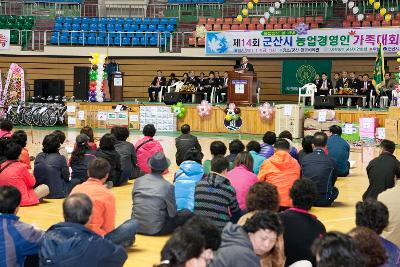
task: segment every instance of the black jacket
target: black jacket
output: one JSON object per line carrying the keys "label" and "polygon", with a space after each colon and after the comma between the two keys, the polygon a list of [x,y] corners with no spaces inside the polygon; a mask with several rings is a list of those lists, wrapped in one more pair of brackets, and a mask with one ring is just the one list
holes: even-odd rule
{"label": "black jacket", "polygon": [[198,82],[197,86],[199,87],[203,87],[208,83],[208,79],[204,77],[205,78],[201,79],[199,77]]}
{"label": "black jacket", "polygon": [[[246,68],[248,71],[253,71],[254,73],[254,68],[252,64],[251,63],[247,63]],[[242,69],[244,69],[244,64],[241,64],[240,67]]]}
{"label": "black jacket", "polygon": [[201,146],[198,141],[197,137],[190,134],[182,134],[182,135],[176,138],[175,143],[177,151],[176,154],[176,163],[178,166],[184,161],[184,157],[187,151],[188,151],[193,148],[195,148],[200,151],[201,151]]}
{"label": "black jacket", "polygon": [[218,87],[219,85],[219,83],[217,79],[213,78],[214,79],[207,79],[207,81],[204,87],[206,88],[210,88],[210,89],[214,87]]}
{"label": "black jacket", "polygon": [[[333,89],[333,86],[331,80],[327,80],[329,79],[325,80],[327,81],[327,87],[328,91],[329,89]],[[317,85],[317,89],[320,90],[322,88],[324,80],[323,82],[323,80],[319,80],[319,81]]]}
{"label": "black jacket", "polygon": [[[166,79],[165,77],[161,77],[160,87],[161,86],[165,86],[166,84]],[[158,76],[154,77],[153,82],[152,80],[151,86],[155,86],[154,87],[157,85],[158,77],[156,77]]]}
{"label": "black jacket", "polygon": [[114,149],[115,150],[102,150],[100,147],[97,151],[96,155],[107,160],[111,166],[111,171],[110,169],[109,177],[107,181],[112,181],[114,186],[118,186],[123,184],[127,182],[128,179],[122,179],[121,176],[121,161],[119,153]]}
{"label": "black jacket", "polygon": [[364,89],[364,81],[360,81],[359,84],[359,94],[361,95],[366,94],[364,95],[369,94],[370,91],[374,91],[375,89],[375,88],[372,83],[371,81],[367,81],[367,91],[362,92],[361,90]]}
{"label": "black jacket", "polygon": [[123,248],[100,236],[90,230],[81,224],[63,222],[52,226],[45,234],[41,243],[39,252],[40,262],[40,266],[59,267],[78,267],[97,266],[118,267],[123,265],[127,258],[127,254]]}
{"label": "black jacket", "polygon": [[170,86],[174,84],[180,80],[176,78],[174,79],[170,79],[167,84],[167,86]]}
{"label": "black jacket", "polygon": [[198,82],[198,81],[197,77],[189,77],[189,79],[188,79],[190,84],[192,84],[196,86]]}
{"label": "black jacket", "polygon": [[369,182],[369,186],[363,196],[363,200],[370,198],[377,199],[378,195],[384,191],[390,188],[394,187],[395,183],[396,176],[400,178],[400,166],[399,162],[393,154],[386,152],[384,152],[376,158],[371,161],[366,168],[368,176]]}
{"label": "black jacket", "polygon": [[341,78],[337,81],[336,86],[337,89],[344,88],[345,88],[345,84],[347,84],[347,87],[350,88],[351,88],[351,82],[349,78],[345,78],[347,79],[345,80],[342,78]]}

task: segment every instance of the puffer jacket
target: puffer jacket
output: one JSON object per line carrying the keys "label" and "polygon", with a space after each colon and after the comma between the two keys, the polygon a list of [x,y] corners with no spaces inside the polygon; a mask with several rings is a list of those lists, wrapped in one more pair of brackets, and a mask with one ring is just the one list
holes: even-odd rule
{"label": "puffer jacket", "polygon": [[122,178],[121,175],[122,174],[121,167],[120,156],[118,152],[114,149],[115,150],[103,150],[100,148],[96,151],[96,156],[99,157],[106,159],[109,163],[111,167],[111,169],[109,175],[108,181],[112,181],[114,186],[119,186],[125,184],[128,180],[128,178]]}
{"label": "puffer jacket", "polygon": [[[137,158],[137,164],[141,169],[142,171],[146,173],[150,173],[151,171],[150,167],[148,165],[148,159],[158,152],[162,152],[163,154],[163,149],[160,143],[149,136],[144,136],[144,137],[136,142],[135,146]],[[145,142],[148,142],[143,145],[140,145]],[[152,139],[149,141],[147,140]]]}
{"label": "puffer jacket", "polygon": [[127,254],[123,248],[98,235],[82,225],[74,223],[63,222],[52,226],[45,234],[41,243],[39,252],[40,266],[66,267],[103,266],[118,267],[123,265],[127,258]]}
{"label": "puffer jacket", "polygon": [[175,187],[175,197],[178,210],[187,209],[193,212],[194,208],[194,196],[196,185],[202,178],[204,174],[204,171],[202,165],[194,161],[185,161],[181,163],[181,164],[175,175],[175,179],[174,183]]}

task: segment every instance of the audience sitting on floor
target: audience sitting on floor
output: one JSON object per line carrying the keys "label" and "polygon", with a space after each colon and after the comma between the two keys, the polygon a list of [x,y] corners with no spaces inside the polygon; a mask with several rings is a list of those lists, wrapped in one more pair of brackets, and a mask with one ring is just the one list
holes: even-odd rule
{"label": "audience sitting on floor", "polygon": [[246,221],[244,225],[242,226],[236,224],[228,223],[223,230],[222,235],[222,240],[221,245],[217,252],[212,264],[213,267],[244,267],[242,266],[253,267],[260,266],[260,256],[264,255],[272,250],[275,246],[279,237],[283,231],[282,225],[276,213],[268,210],[258,212]]}
{"label": "audience sitting on floor", "polygon": [[177,152],[176,153],[176,163],[179,167],[184,160],[185,154],[190,150],[194,148],[201,152],[203,150],[202,149],[198,141],[196,136],[192,135],[190,132],[190,126],[187,124],[185,124],[181,126],[181,135],[175,139],[175,144]]}
{"label": "audience sitting on floor", "polygon": [[69,165],[71,169],[71,181],[74,181],[74,184],[79,184],[85,182],[88,178],[88,166],[90,161],[96,158],[96,151],[91,150],[89,146],[89,137],[85,134],[79,134],[76,138],[76,143],[74,149],[71,154],[71,156],[69,161]]}
{"label": "audience sitting on floor", "polygon": [[312,249],[317,261],[317,266],[326,267],[330,266],[331,267],[347,266],[356,267],[366,267],[366,261],[363,256],[361,251],[357,246],[355,241],[348,235],[338,232],[329,232],[323,236],[315,241]]}
{"label": "audience sitting on floor", "polygon": [[60,155],[64,156],[64,157],[68,163],[68,153],[64,144],[66,137],[64,132],[60,130],[56,130],[52,133],[54,134],[59,138],[60,142],[60,146],[59,151]]}
{"label": "audience sitting on floor", "polygon": [[238,203],[241,210],[246,210],[246,196],[249,190],[252,185],[258,182],[257,175],[253,173],[253,157],[247,152],[240,152],[236,157],[234,164],[234,168],[227,173],[227,177],[235,190]]}
{"label": "audience sitting on floor", "polygon": [[300,166],[297,160],[289,154],[290,148],[289,142],[285,139],[278,139],[275,143],[274,147],[275,151],[274,155],[269,158],[262,163],[258,177],[260,181],[266,181],[276,186],[278,190],[280,197],[280,204],[283,210],[287,208],[292,207],[292,202],[289,196],[289,191],[293,184],[300,176]]}
{"label": "audience sitting on floor", "polygon": [[67,196],[67,195],[76,184],[69,180],[70,174],[66,159],[59,153],[60,141],[59,137],[54,134],[50,134],[45,137],[42,144],[43,146],[42,152],[37,155],[34,164],[34,175],[36,179],[36,187],[43,184],[49,187],[50,192],[47,198],[63,198]]}
{"label": "audience sitting on floor", "polygon": [[293,158],[297,159],[298,155],[298,152],[296,148],[293,143],[293,137],[291,133],[289,131],[285,130],[280,133],[278,137],[280,139],[285,139],[289,142],[290,146],[290,154]]}
{"label": "audience sitting on floor", "polygon": [[394,187],[383,192],[378,195],[378,200],[384,204],[388,208],[389,214],[389,222],[387,227],[383,231],[382,236],[395,244],[400,247],[400,208],[399,210],[400,204],[400,197],[399,199],[400,191],[400,183],[398,180]]}
{"label": "audience sitting on floor", "polygon": [[16,143],[22,147],[21,156],[20,154],[19,161],[25,164],[29,168],[27,169],[31,169],[31,158],[29,154],[29,152],[26,146],[27,146],[27,135],[25,131],[21,130],[16,130],[12,135],[12,140]]}
{"label": "audience sitting on floor", "polygon": [[229,162],[233,164],[233,163],[235,160],[237,155],[245,150],[245,146],[242,141],[241,141],[238,139],[233,139],[229,144],[229,153],[231,153],[227,156],[225,157],[227,158]]}
{"label": "audience sitting on floor", "polygon": [[252,156],[253,160],[253,171],[256,175],[259,173],[260,169],[261,166],[266,159],[266,158],[259,154],[261,150],[261,147],[259,142],[252,140],[254,141],[250,141],[246,146],[246,151]]}
{"label": "audience sitting on floor", "polygon": [[115,229],[116,205],[115,197],[104,185],[108,179],[111,171],[111,167],[108,161],[103,158],[97,158],[89,162],[88,169],[88,173],[89,177],[86,182],[78,185],[72,190],[71,194],[81,193],[87,195],[93,203],[93,210],[89,220],[86,226],[95,233],[117,244],[129,247],[133,245],[138,226],[137,222],[133,219],[129,219]]}
{"label": "audience sitting on floor", "polygon": [[127,141],[130,133],[127,127],[116,126],[111,129],[111,134],[115,136],[116,140],[114,147],[120,157],[121,173],[121,182],[125,182],[129,179],[136,178],[140,176],[140,172],[137,172],[137,160],[135,148],[133,144]]}
{"label": "audience sitting on floor", "polygon": [[[210,145],[210,150],[212,157],[213,158],[217,156],[225,156],[227,149],[226,145],[221,141],[213,141]],[[205,160],[203,164],[204,172],[206,174],[210,174],[211,164],[212,159],[210,160]],[[228,160],[229,164],[229,170],[233,168],[233,162],[229,162]]]}
{"label": "audience sitting on floor", "polygon": [[381,241],[378,235],[372,230],[368,228],[364,227],[357,227],[350,230],[349,234],[360,251],[363,257],[366,261],[366,267],[388,267],[393,265],[386,264],[388,257]]}
{"label": "audience sitting on floor", "polygon": [[5,155],[8,160],[0,165],[0,186],[8,185],[16,187],[20,191],[21,195],[21,206],[29,206],[38,204],[42,198],[46,197],[49,193],[49,187],[44,184],[40,185],[35,188],[36,180],[34,176],[30,173],[28,168],[26,164],[19,161],[19,158],[21,153],[22,147],[11,139],[6,147]]}
{"label": "audience sitting on floor", "polygon": [[111,241],[101,236],[89,229],[85,226],[89,221],[96,204],[92,202],[88,196],[82,193],[77,193],[71,195],[64,200],[63,205],[63,214],[65,222],[58,223],[50,227],[44,235],[43,239],[40,245],[39,256],[41,266],[105,266],[118,267],[123,265],[127,258],[127,254],[122,246],[115,244]]}
{"label": "audience sitting on floor", "polygon": [[259,154],[267,159],[271,157],[274,153],[274,145],[276,141],[276,135],[274,132],[268,131],[264,134],[263,138],[263,142],[261,145],[261,150]]}
{"label": "audience sitting on floor", "polygon": [[342,133],[342,128],[337,125],[329,126],[329,130],[331,134],[327,142],[328,156],[335,160],[338,170],[338,177],[344,177],[348,176],[350,167],[349,159],[350,153],[350,147],[348,143],[341,137]]}
{"label": "audience sitting on floor", "polygon": [[11,121],[7,119],[2,119],[0,122],[0,138],[12,138],[12,132],[11,132],[13,129],[13,125]]}
{"label": "audience sitting on floor", "polygon": [[284,228],[284,240],[286,260],[285,266],[289,266],[294,263],[303,260],[311,261],[315,267],[315,258],[312,254],[311,249],[313,242],[325,234],[326,230],[323,224],[317,218],[317,217],[309,212],[311,209],[317,197],[317,191],[313,182],[306,178],[296,180],[290,190],[290,196],[293,203],[293,207],[279,214],[279,216]]}
{"label": "audience sitting on floor", "polygon": [[[252,186],[249,191],[246,198],[247,213],[242,216],[238,222],[238,225],[244,225],[246,221],[258,212],[265,210],[269,210],[273,212],[278,212],[280,207],[279,200],[279,195],[276,186],[266,182],[258,182]],[[283,267],[285,262],[285,257],[283,235],[280,235],[273,249],[266,253],[261,256],[261,266],[264,267],[281,266]]]}
{"label": "audience sitting on floor", "polygon": [[383,140],[380,145],[380,155],[376,158],[370,161],[366,169],[369,181],[369,185],[366,191],[363,195],[363,200],[370,198],[377,199],[378,195],[386,190],[395,186],[396,177],[400,178],[400,164],[396,157],[393,154],[396,148],[395,143],[389,140]]}
{"label": "audience sitting on floor", "polygon": [[168,168],[171,163],[169,159],[167,159],[163,153],[158,152],[149,159],[148,164],[152,172],[136,179],[134,184],[132,196],[133,202],[132,216],[138,223],[139,227],[138,232],[147,235],[154,235],[154,236],[171,234],[176,228],[184,224],[193,214],[187,209],[177,211],[174,189],[174,185],[164,179],[162,175]]}
{"label": "audience sitting on floor", "polygon": [[80,134],[85,134],[89,137],[89,141],[88,144],[91,149],[96,151],[97,150],[97,146],[94,140],[94,133],[92,128],[88,126],[84,126],[80,131]]}
{"label": "audience sitting on floor", "polygon": [[0,266],[38,266],[38,260],[37,256],[40,242],[42,241],[44,232],[41,230],[37,229],[33,226],[19,221],[19,217],[17,215],[21,202],[21,194],[19,190],[12,186],[0,186],[0,237],[0,256]]}
{"label": "audience sitting on floor", "polygon": [[229,168],[229,163],[227,159],[221,155],[218,155],[213,158],[211,162],[211,172],[205,176],[202,180],[197,183],[195,191],[195,206],[194,213],[197,215],[208,217],[221,229],[229,222],[237,222],[241,214],[241,211],[238,204],[235,190],[226,176]]}
{"label": "audience sitting on floor", "polygon": [[123,185],[127,183],[128,179],[127,177],[122,177],[122,173],[120,156],[118,152],[116,151],[115,147],[116,139],[114,135],[108,133],[104,135],[100,140],[99,147],[96,152],[96,156],[106,159],[110,165],[111,169],[109,174],[108,181],[110,187],[115,186],[119,186]]}
{"label": "audience sitting on floor", "polygon": [[137,164],[140,169],[145,173],[150,173],[151,169],[148,164],[148,160],[154,155],[158,152],[163,153],[163,148],[159,141],[155,140],[154,137],[156,133],[156,127],[152,124],[146,124],[143,129],[143,133],[144,137],[140,139],[136,142],[135,147],[137,159]]}
{"label": "audience sitting on floor", "polygon": [[312,143],[313,137],[312,135],[307,135],[309,136],[305,136],[302,140],[302,150],[299,151],[298,156],[298,162],[301,163],[303,159],[306,155],[311,154],[313,151]]}
{"label": "audience sitting on floor", "polygon": [[175,196],[177,208],[178,211],[186,209],[193,212],[194,208],[194,196],[196,185],[199,181],[203,178],[204,172],[202,165],[201,166],[203,156],[202,152],[196,149],[197,148],[193,148],[186,152],[183,162],[179,166],[179,168],[176,172],[174,178]]}
{"label": "audience sitting on floor", "polygon": [[325,133],[321,132],[314,133],[313,142],[313,152],[305,156],[301,162],[301,173],[302,177],[308,178],[313,181],[317,188],[318,195],[316,200],[314,204],[316,206],[330,206],[335,200],[338,196],[339,192],[335,185],[337,178],[337,167],[336,162],[327,155],[326,155],[325,151],[328,137]]}
{"label": "audience sitting on floor", "polygon": [[[379,235],[381,235],[383,231],[388,225],[389,212],[386,206],[382,203],[373,199],[369,199],[363,202],[358,202],[356,205],[356,218],[355,222],[357,226],[366,227],[374,231]],[[400,266],[400,250],[395,244],[384,238],[380,237],[382,243],[385,249],[388,256],[388,261],[387,263],[391,266]]]}

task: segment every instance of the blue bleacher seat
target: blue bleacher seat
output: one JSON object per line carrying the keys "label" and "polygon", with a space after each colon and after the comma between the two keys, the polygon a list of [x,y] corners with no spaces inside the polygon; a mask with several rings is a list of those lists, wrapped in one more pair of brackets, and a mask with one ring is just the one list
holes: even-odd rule
{"label": "blue bleacher seat", "polygon": [[82,19],[79,17],[74,17],[73,20],[73,22],[71,23],[76,24],[81,24],[82,23]]}
{"label": "blue bleacher seat", "polygon": [[116,24],[116,18],[108,18],[108,24]]}
{"label": "blue bleacher seat", "polygon": [[126,36],[130,38],[132,38],[136,35],[133,33],[127,33]]}
{"label": "blue bleacher seat", "polygon": [[108,35],[110,38],[116,38],[117,36],[118,35],[114,32],[109,32]]}
{"label": "blue bleacher seat", "polygon": [[65,17],[64,19],[64,23],[67,23],[71,24],[72,22],[72,17]]}
{"label": "blue bleacher seat", "polygon": [[93,24],[95,23],[91,24],[90,25],[90,29],[88,30],[93,31],[97,31],[98,29],[98,24]]}
{"label": "blue bleacher seat", "polygon": [[71,32],[71,39],[73,37],[77,37],[77,39],[80,35],[80,33],[78,32]]}
{"label": "blue bleacher seat", "polygon": [[158,25],[160,21],[158,18],[157,18],[153,18],[152,20],[151,18],[151,23],[149,24]]}
{"label": "blue bleacher seat", "polygon": [[71,30],[71,24],[69,23],[64,23],[63,26],[63,30]]}
{"label": "blue bleacher seat", "polygon": [[58,36],[53,34],[51,38],[50,43],[56,45],[58,44]]}
{"label": "blue bleacher seat", "polygon": [[108,18],[106,17],[103,17],[99,18],[99,23],[103,23],[106,24],[108,23]]}
{"label": "blue bleacher seat", "polygon": [[81,24],[77,24],[76,23],[72,24],[72,30],[75,31],[80,31],[81,29]]}
{"label": "blue bleacher seat", "polygon": [[168,30],[166,31],[173,32],[174,30],[174,25],[169,24],[166,29]]}
{"label": "blue bleacher seat", "polygon": [[130,24],[125,23],[123,26],[123,30],[127,32],[132,32],[133,30],[133,26]]}
{"label": "blue bleacher seat", "polygon": [[89,24],[90,22],[90,18],[86,17],[83,17],[82,20],[82,24]]}
{"label": "blue bleacher seat", "polygon": [[107,24],[107,30],[112,32],[115,31],[114,24]]}
{"label": "blue bleacher seat", "polygon": [[97,37],[97,33],[95,32],[90,32],[86,35],[84,36],[91,37],[93,38],[94,36],[96,38]]}
{"label": "blue bleacher seat", "polygon": [[120,38],[115,38],[113,44],[116,46],[121,46],[122,44],[122,39]]}
{"label": "blue bleacher seat", "polygon": [[168,39],[165,38],[160,38],[160,45],[163,46],[166,44],[166,40]]}
{"label": "blue bleacher seat", "polygon": [[70,41],[71,44],[78,44],[78,37],[75,37],[71,36]]}
{"label": "blue bleacher seat", "polygon": [[156,30],[156,25],[150,24],[148,30],[148,31],[153,32],[157,31]]}
{"label": "blue bleacher seat", "polygon": [[60,44],[68,44],[69,42],[69,38],[66,36],[61,36],[60,39]]}
{"label": "blue bleacher seat", "polygon": [[130,46],[131,44],[131,38],[127,37],[124,37],[122,40],[122,45],[125,46]]}
{"label": "blue bleacher seat", "polygon": [[115,30],[116,32],[120,32],[124,31],[123,28],[122,24],[115,24]]}
{"label": "blue bleacher seat", "polygon": [[97,37],[96,41],[97,45],[104,45],[105,43],[105,39],[102,37]]}
{"label": "blue bleacher seat", "polygon": [[56,23],[54,27],[54,30],[59,31],[63,29],[63,24],[61,23]]}
{"label": "blue bleacher seat", "polygon": [[156,46],[158,42],[158,39],[156,37],[152,37],[150,40],[150,45],[152,46]]}
{"label": "blue bleacher seat", "polygon": [[140,25],[143,24],[143,20],[141,18],[137,18],[133,21],[136,21],[134,22],[136,25]]}
{"label": "blue bleacher seat", "polygon": [[161,24],[159,24],[157,28],[157,31],[160,32],[164,32],[165,30],[165,26]]}
{"label": "blue bleacher seat", "polygon": [[84,31],[88,31],[90,29],[90,25],[86,23],[82,23],[81,26],[81,30]]}
{"label": "blue bleacher seat", "polygon": [[177,25],[177,18],[170,18],[169,20],[169,24],[176,25]]}
{"label": "blue bleacher seat", "polygon": [[138,33],[136,33],[135,36],[137,38],[143,38],[144,37],[144,33],[140,32]]}
{"label": "blue bleacher seat", "polygon": [[96,45],[96,37],[88,37],[87,44],[90,45]]}
{"label": "blue bleacher seat", "polygon": [[101,24],[98,24],[98,31],[103,31],[103,32],[107,31],[107,24],[103,23],[99,23]]}
{"label": "blue bleacher seat", "polygon": [[144,24],[149,25],[147,24],[151,24],[151,19],[149,18],[144,18],[143,23]]}
{"label": "blue bleacher seat", "polygon": [[132,18],[126,18],[125,20],[125,24],[133,24],[134,23],[134,19]]}
{"label": "blue bleacher seat", "polygon": [[107,33],[105,32],[99,32],[98,35],[98,37],[105,38],[107,37]]}
{"label": "blue bleacher seat", "polygon": [[63,23],[64,22],[64,18],[62,17],[56,17],[55,22],[58,23]]}
{"label": "blue bleacher seat", "polygon": [[139,30],[139,31],[146,32],[147,30],[147,25],[145,24],[141,24]]}
{"label": "blue bleacher seat", "polygon": [[78,44],[87,44],[87,38],[82,36],[80,36],[78,40]]}
{"label": "blue bleacher seat", "polygon": [[125,23],[125,19],[121,18],[118,18],[116,22],[118,24],[124,24]]}
{"label": "blue bleacher seat", "polygon": [[139,30],[139,25],[133,24],[132,27],[133,27],[133,31],[135,31],[135,32]]}
{"label": "blue bleacher seat", "polygon": [[167,18],[161,18],[159,25],[160,24],[165,25],[169,24],[169,19]]}
{"label": "blue bleacher seat", "polygon": [[90,23],[93,24],[98,24],[99,22],[99,18],[95,17],[93,17],[92,19],[91,17]]}
{"label": "blue bleacher seat", "polygon": [[132,39],[132,45],[135,46],[139,45],[139,41],[140,43],[139,38],[135,38],[137,37],[133,38]]}
{"label": "blue bleacher seat", "polygon": [[68,37],[70,36],[70,32],[66,31],[62,31],[64,32],[61,32],[61,36]]}

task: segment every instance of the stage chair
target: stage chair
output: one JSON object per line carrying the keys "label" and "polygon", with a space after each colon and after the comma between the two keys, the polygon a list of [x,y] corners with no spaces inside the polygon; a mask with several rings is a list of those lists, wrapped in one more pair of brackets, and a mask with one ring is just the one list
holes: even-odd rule
{"label": "stage chair", "polygon": [[385,27],[391,26],[391,22],[390,21],[388,22],[384,20],[383,22],[382,20],[382,26]]}
{"label": "stage chair", "polygon": [[257,26],[254,24],[249,24],[248,26],[248,30],[256,30]]}
{"label": "stage chair", "polygon": [[239,26],[239,30],[247,30],[247,25],[245,24],[240,24]]}
{"label": "stage chair", "polygon": [[389,104],[388,102],[389,100],[388,96],[381,96],[380,99],[380,105],[379,103],[380,108],[387,108]]}
{"label": "stage chair", "polygon": [[392,20],[391,23],[392,26],[400,26],[400,20],[396,19],[394,20]]}
{"label": "stage chair", "polygon": [[206,18],[202,17],[200,17],[198,23],[198,24],[205,25],[206,23]]}
{"label": "stage chair", "polygon": [[384,17],[380,14],[376,14],[375,17],[375,21],[383,21],[384,19]]}
{"label": "stage chair", "polygon": [[162,91],[168,87],[164,86],[161,86],[161,89],[158,94],[158,98],[160,103],[163,102],[162,95]]}
{"label": "stage chair", "polygon": [[296,19],[293,17],[288,17],[288,22],[287,20],[288,24],[295,24],[296,23]]}
{"label": "stage chair", "polygon": [[368,104],[369,104],[370,108],[375,107],[376,102],[376,98],[374,94],[373,96],[373,91],[371,91],[370,94],[370,100]]}
{"label": "stage chair", "polygon": [[223,24],[223,18],[217,18],[215,21],[216,24]]}
{"label": "stage chair", "polygon": [[271,17],[269,20],[269,24],[277,24],[277,22],[278,22],[276,17]]}
{"label": "stage chair", "polygon": [[[307,96],[311,98],[311,106],[314,106],[314,94],[317,90],[316,85],[312,83],[307,83],[309,84],[306,84],[302,87],[299,88],[299,93],[298,104],[300,105],[302,98],[305,106]],[[303,95],[302,90],[306,90],[304,94]]]}
{"label": "stage chair", "polygon": [[257,104],[261,103],[260,102],[260,97],[261,85],[261,81],[259,80],[257,80]]}
{"label": "stage chair", "polygon": [[252,23],[250,21],[250,18],[246,17],[248,18],[243,18],[242,24],[246,24],[245,25]]}
{"label": "stage chair", "polygon": [[230,29],[230,24],[223,24],[222,27],[222,31],[229,31]]}
{"label": "stage chair", "polygon": [[233,19],[231,18],[224,18],[224,24],[229,24],[229,25],[233,23]]}
{"label": "stage chair", "polygon": [[373,21],[372,23],[372,27],[380,27],[381,25],[381,21]]}
{"label": "stage chair", "polygon": [[213,102],[215,102],[216,94],[216,89],[217,88],[213,87],[211,92],[210,99],[210,103],[212,106]]}
{"label": "stage chair", "polygon": [[347,28],[351,27],[351,25],[349,21],[343,21],[343,25],[342,23],[343,28]]}
{"label": "stage chair", "polygon": [[278,19],[278,23],[281,24],[286,24],[287,20],[287,18],[285,17],[281,17]]}

